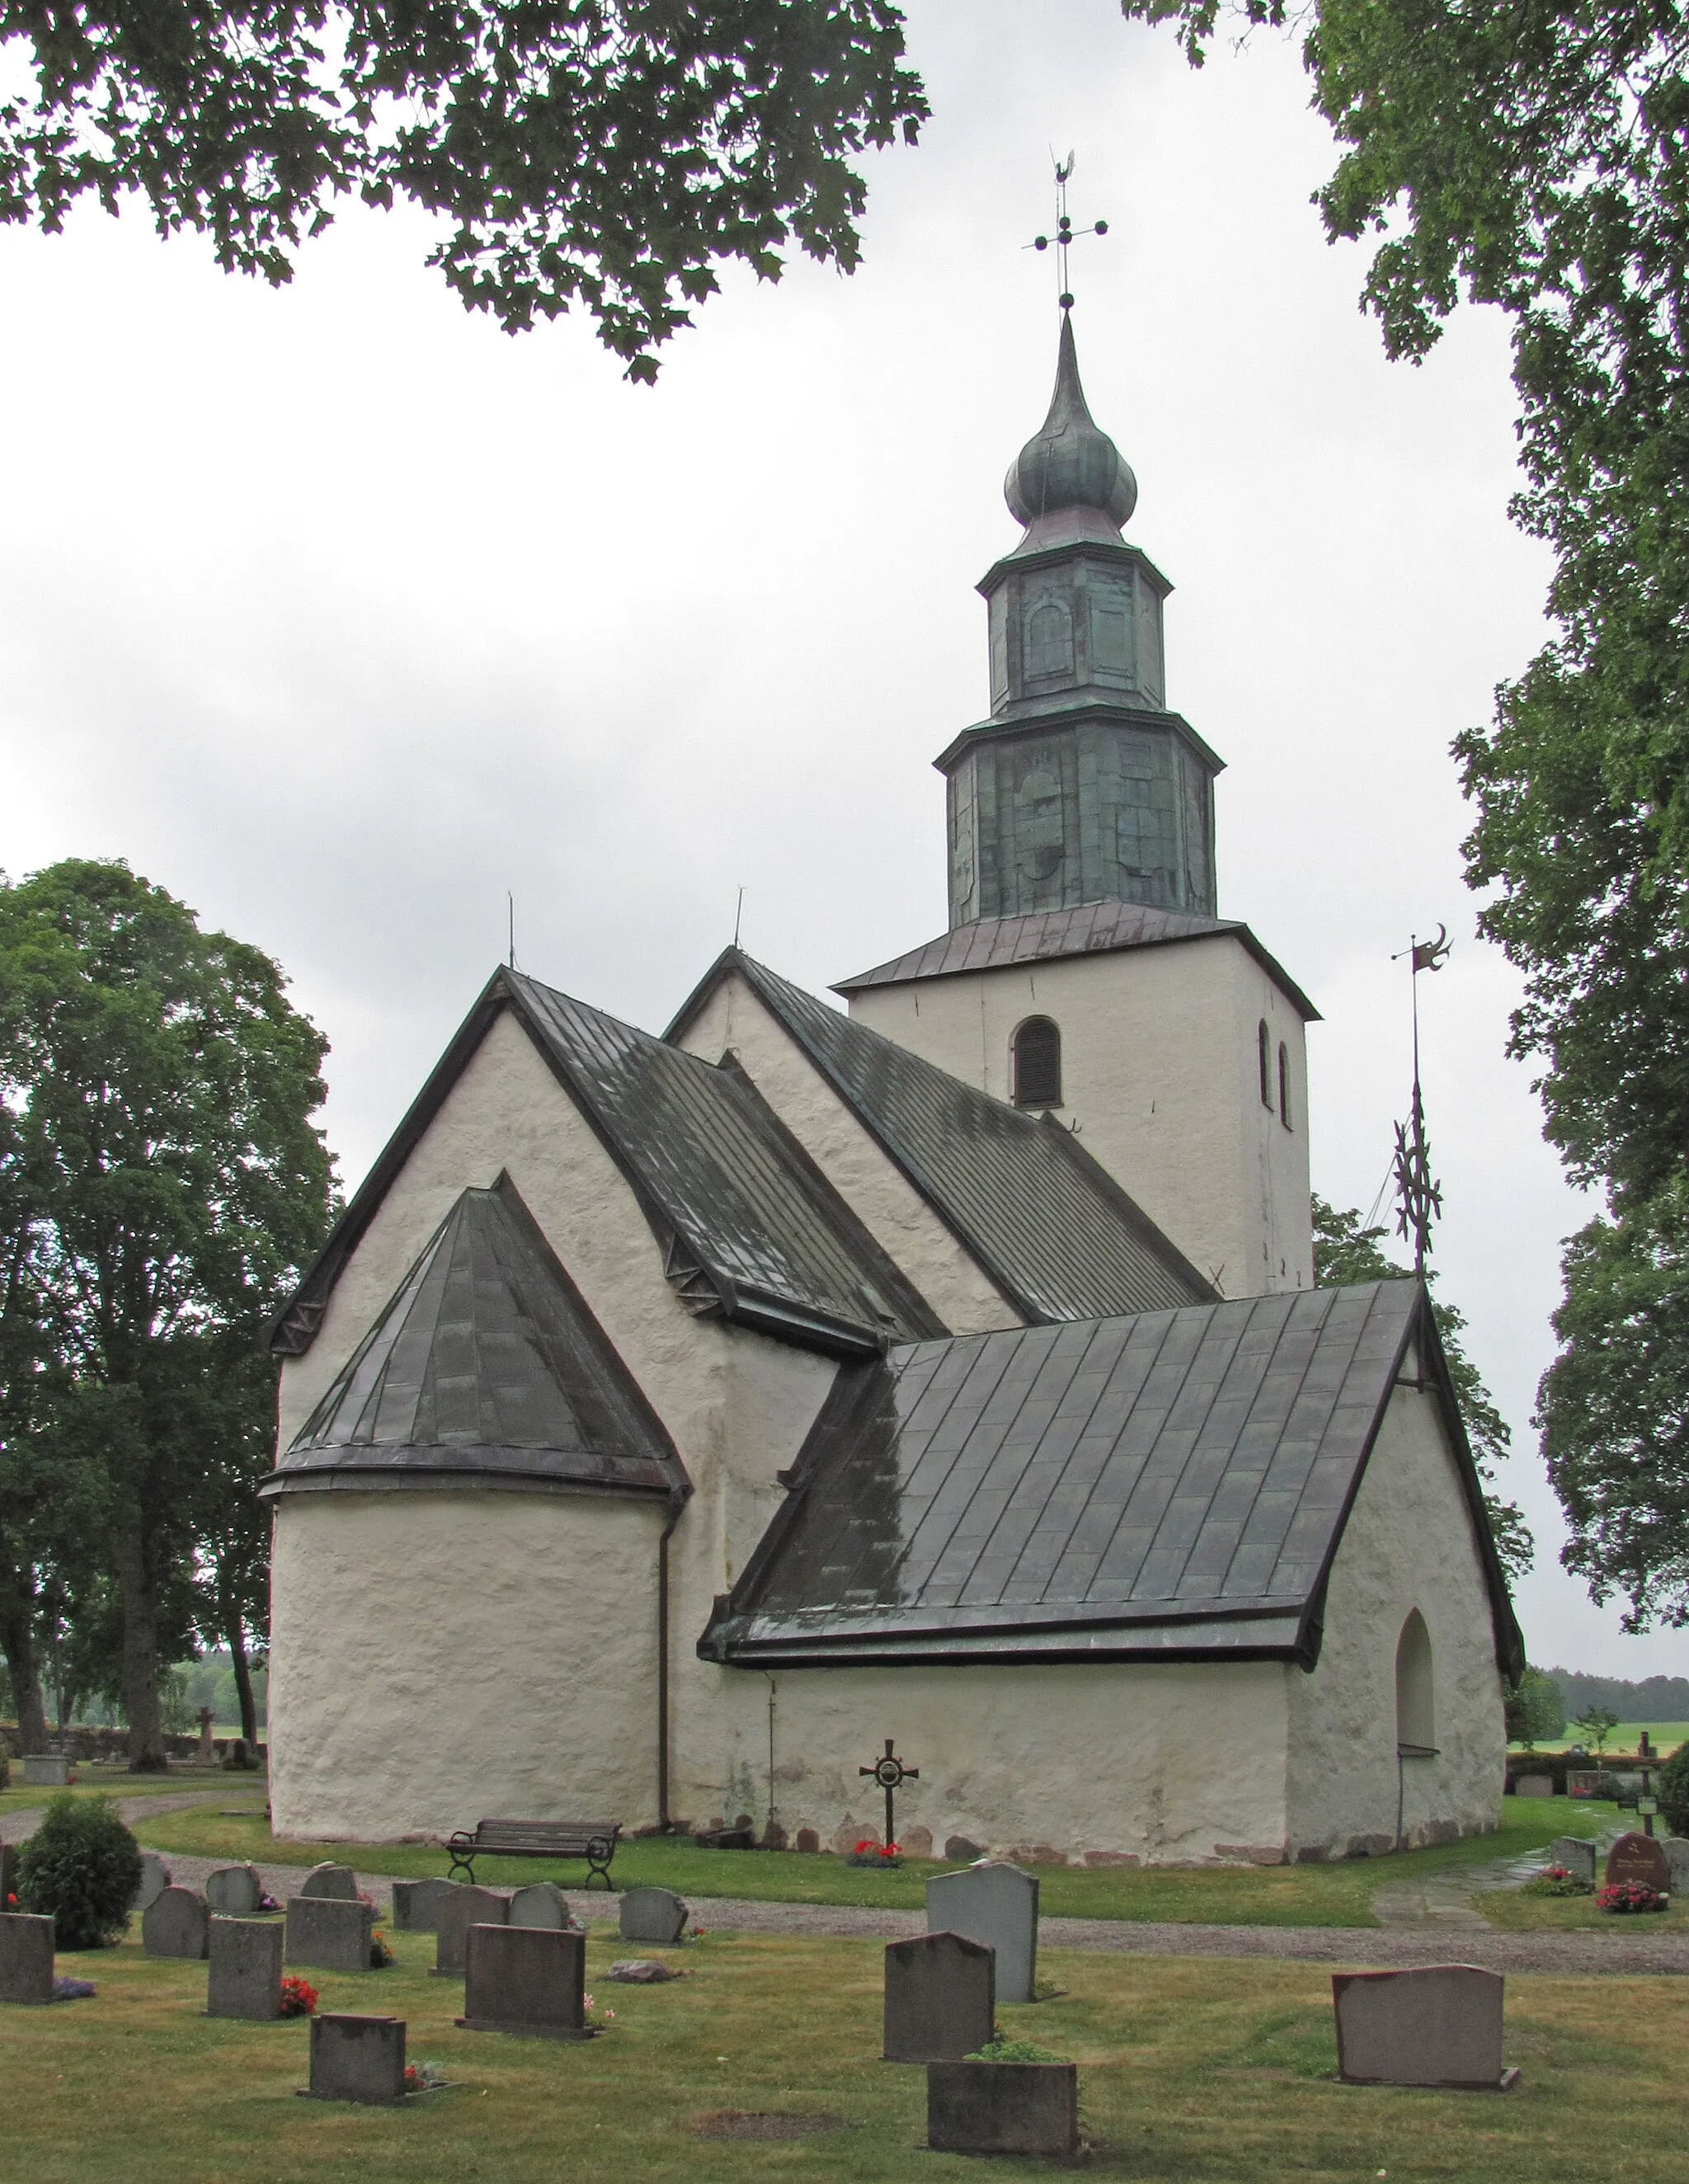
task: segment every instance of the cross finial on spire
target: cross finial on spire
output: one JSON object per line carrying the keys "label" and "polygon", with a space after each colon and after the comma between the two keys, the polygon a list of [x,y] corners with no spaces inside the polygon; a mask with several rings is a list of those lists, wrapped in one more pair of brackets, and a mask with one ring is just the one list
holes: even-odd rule
{"label": "cross finial on spire", "polygon": [[1067,211],[1067,187],[1076,166],[1076,155],[1071,149],[1065,161],[1054,161],[1057,219],[1055,236],[1038,235],[1028,247],[1043,253],[1053,245],[1057,252],[1059,308],[1065,313],[1072,309],[1074,299],[1069,287],[1067,253],[1071,242],[1084,235],[1106,236],[1109,226],[1106,220],[1098,220],[1092,226],[1074,231]]}

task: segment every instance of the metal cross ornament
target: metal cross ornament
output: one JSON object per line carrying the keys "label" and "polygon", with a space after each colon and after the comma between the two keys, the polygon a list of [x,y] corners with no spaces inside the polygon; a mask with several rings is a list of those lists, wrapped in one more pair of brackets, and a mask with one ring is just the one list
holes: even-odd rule
{"label": "metal cross ornament", "polygon": [[1069,288],[1067,251],[1072,242],[1085,235],[1107,236],[1108,221],[1098,219],[1092,226],[1074,230],[1067,212],[1067,186],[1074,170],[1077,158],[1071,150],[1065,162],[1056,161],[1055,167],[1057,220],[1055,235],[1037,235],[1027,248],[1043,253],[1053,246],[1056,251],[1059,283],[1058,304],[1064,312],[1071,309],[1075,300]]}
{"label": "metal cross ornament", "polygon": [[1438,972],[1451,950],[1446,926],[1440,924],[1437,939],[1423,943],[1412,935],[1409,950],[1400,951],[1391,960],[1411,959],[1413,1077],[1409,1123],[1396,1126],[1396,1144],[1393,1167],[1398,1197],[1397,1229],[1414,1246],[1416,1277],[1422,1279],[1430,1251],[1432,1222],[1441,1215],[1441,1184],[1432,1178],[1420,1083],[1417,977],[1421,971]]}
{"label": "metal cross ornament", "polygon": [[888,1738],[885,1742],[884,1755],[872,1765],[859,1768],[859,1775],[873,1779],[885,1794],[885,1843],[888,1847],[895,1842],[894,1808],[895,1793],[906,1780],[919,1780],[919,1769],[906,1766],[895,1753],[895,1740]]}

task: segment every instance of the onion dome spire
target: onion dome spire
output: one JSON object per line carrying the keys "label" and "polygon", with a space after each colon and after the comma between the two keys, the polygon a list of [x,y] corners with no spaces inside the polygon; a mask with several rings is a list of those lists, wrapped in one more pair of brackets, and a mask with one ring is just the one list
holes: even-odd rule
{"label": "onion dome spire", "polygon": [[1040,432],[1026,443],[1008,471],[1003,489],[1010,512],[1025,526],[1067,509],[1093,509],[1102,512],[1118,530],[1129,520],[1138,499],[1134,475],[1107,435],[1095,424],[1089,411],[1079,378],[1071,315],[1063,308],[1056,376],[1050,410]]}

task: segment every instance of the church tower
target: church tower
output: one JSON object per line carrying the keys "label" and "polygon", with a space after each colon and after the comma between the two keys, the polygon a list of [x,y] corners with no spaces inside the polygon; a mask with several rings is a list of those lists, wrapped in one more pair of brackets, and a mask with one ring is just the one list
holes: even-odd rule
{"label": "church tower", "polygon": [[1173,587],[1141,549],[1122,536],[1139,498],[1134,471],[1090,415],[1080,381],[1069,298],[1063,298],[1054,394],[1044,424],[1010,466],[1004,494],[1023,534],[978,584],[988,609],[989,716],[959,733],[934,761],[947,780],[948,933],[838,986],[855,1018],[1001,1099],[1055,1115],[1225,1295],[1312,1286],[1305,1027],[1318,1013],[1244,923],[1218,916],[1213,783],[1224,762],[1167,702],[1162,607]]}

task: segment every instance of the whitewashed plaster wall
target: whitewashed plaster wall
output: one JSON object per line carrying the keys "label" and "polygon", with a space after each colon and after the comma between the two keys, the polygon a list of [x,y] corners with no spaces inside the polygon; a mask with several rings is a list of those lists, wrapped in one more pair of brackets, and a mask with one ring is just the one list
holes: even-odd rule
{"label": "whitewashed plaster wall", "polygon": [[713,1063],[728,1050],[735,1053],[764,1098],[950,1332],[972,1333],[1023,1324],[1022,1317],[1006,1300],[766,1006],[741,972],[732,971],[722,979],[679,1042],[689,1051]]}
{"label": "whitewashed plaster wall", "polygon": [[1498,1824],[1505,1755],[1502,1696],[1488,1591],[1474,1530],[1435,1396],[1401,1385],[1393,1393],[1330,1572],[1322,1654],[1314,1673],[1290,1681],[1290,1839],[1301,1850],[1388,1850],[1398,1830],[1395,1657],[1403,1624],[1416,1607],[1424,1618],[1432,1645],[1437,1758],[1403,1762],[1402,1831],[1413,1845],[1490,1830]]}
{"label": "whitewashed plaster wall", "polygon": [[[854,1017],[999,1099],[1010,1097],[1010,1041],[1018,1024],[1032,1014],[1050,1015],[1062,1030],[1063,1105],[1056,1114],[1191,1262],[1229,1297],[1313,1286],[1305,1028],[1299,1011],[1238,939],[1224,933],[1194,941],[1081,956],[869,989],[850,996]],[[1268,1024],[1275,1097],[1278,1045],[1286,1046],[1290,1087],[1290,1128],[1262,1103],[1258,1084],[1257,1025]]]}

